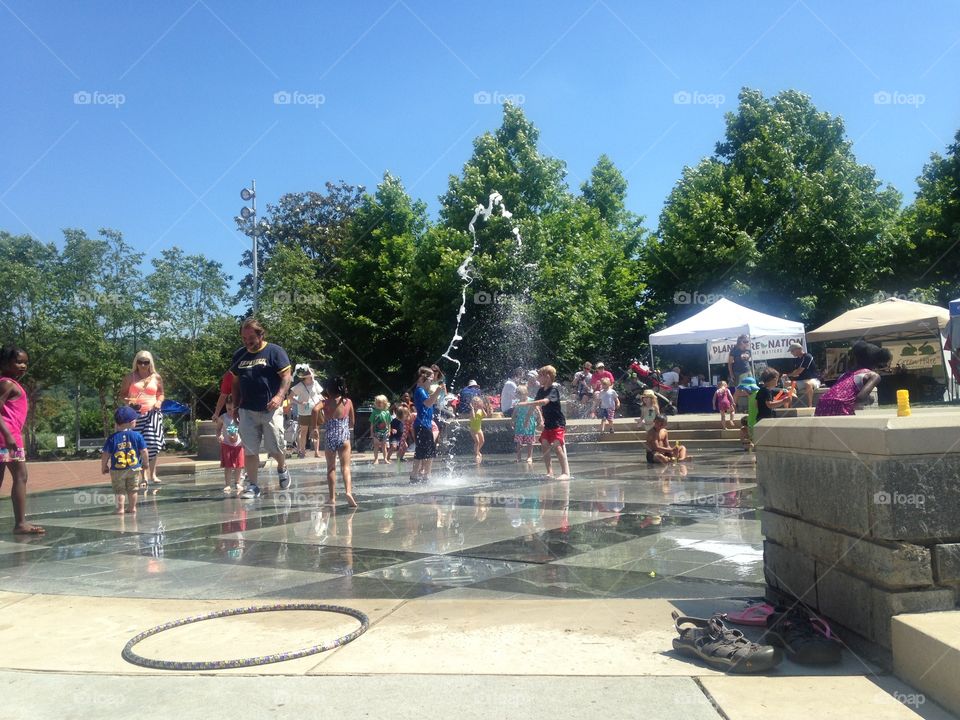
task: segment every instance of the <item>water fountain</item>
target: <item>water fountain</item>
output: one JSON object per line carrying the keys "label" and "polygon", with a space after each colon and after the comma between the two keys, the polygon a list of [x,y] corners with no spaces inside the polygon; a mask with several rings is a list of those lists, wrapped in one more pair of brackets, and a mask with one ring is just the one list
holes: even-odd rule
{"label": "water fountain", "polygon": [[[492,191],[485,206],[481,203],[476,206],[467,228],[472,240],[472,246],[456,272],[462,283],[461,292],[461,303],[457,314],[455,328],[447,349],[441,354],[442,358],[454,363],[455,369],[447,383],[447,388],[449,395],[455,392],[457,377],[462,366],[460,360],[453,355],[463,338],[461,334],[461,325],[464,317],[467,313],[467,302],[468,290],[476,278],[473,260],[478,248],[476,225],[478,220],[487,221],[497,210],[502,218],[510,220],[513,216],[504,203],[502,195],[496,191]],[[484,305],[488,310],[505,316],[497,324],[507,328],[517,328],[521,326],[519,319],[522,305],[514,298],[506,298],[506,302],[493,302],[494,298],[490,297],[491,302]],[[445,464],[450,474],[454,472],[454,451],[458,442],[459,425],[453,422],[450,426]],[[522,249],[522,239],[519,226],[513,226],[511,231],[516,241],[516,252],[518,256]],[[519,336],[517,332],[508,333]]]}

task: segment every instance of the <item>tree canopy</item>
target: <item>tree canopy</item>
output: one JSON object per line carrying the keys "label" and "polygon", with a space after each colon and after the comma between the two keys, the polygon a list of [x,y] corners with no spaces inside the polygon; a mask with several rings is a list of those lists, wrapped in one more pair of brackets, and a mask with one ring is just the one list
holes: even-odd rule
{"label": "tree canopy", "polygon": [[672,314],[684,309],[675,307],[674,295],[726,295],[816,325],[864,299],[884,280],[893,275],[893,261],[902,237],[897,230],[901,195],[893,188],[883,187],[872,168],[856,162],[841,119],[815,109],[809,97],[791,89],[767,99],[758,91],[744,89],[740,94],[738,111],[726,114],[726,131],[713,156],[702,161],[696,168],[685,168],[661,215],[657,241],[649,245],[650,281],[655,307]]}

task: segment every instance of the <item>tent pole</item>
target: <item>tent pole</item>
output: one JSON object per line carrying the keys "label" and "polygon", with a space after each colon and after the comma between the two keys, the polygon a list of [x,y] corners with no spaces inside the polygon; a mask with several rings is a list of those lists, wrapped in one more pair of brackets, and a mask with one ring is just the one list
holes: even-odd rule
{"label": "tent pole", "polygon": [[710,358],[710,340],[705,345],[706,354],[707,372],[707,382],[712,385],[711,367]]}
{"label": "tent pole", "polygon": [[939,344],[938,350],[940,355],[939,359],[943,361],[943,365],[946,395],[947,399],[951,399],[951,394],[950,390],[951,384],[951,375],[950,368],[947,362],[947,351],[944,350],[944,346],[946,341],[946,337],[939,333],[937,337]]}
{"label": "tent pole", "polygon": [[655,362],[653,346],[652,342],[652,338],[648,335],[648,341],[650,349],[650,357],[651,363],[650,367],[651,371],[655,371]]}

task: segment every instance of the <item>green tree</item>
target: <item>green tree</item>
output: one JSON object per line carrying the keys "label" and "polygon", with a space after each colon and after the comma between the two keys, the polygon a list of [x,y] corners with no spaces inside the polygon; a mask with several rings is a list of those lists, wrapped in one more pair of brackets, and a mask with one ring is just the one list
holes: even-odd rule
{"label": "green tree", "polygon": [[654,326],[643,309],[647,288],[645,282],[648,270],[644,262],[644,250],[651,236],[643,224],[645,219],[625,210],[628,183],[614,163],[605,155],[601,155],[591,172],[591,179],[581,187],[583,200],[598,213],[607,228],[595,239],[598,261],[602,268],[601,286],[603,291],[597,301],[603,303],[608,315],[603,320],[603,331],[594,333],[597,340],[592,348],[583,348],[580,356],[601,356],[624,364],[638,356]]}
{"label": "green tree", "polygon": [[613,227],[617,227],[624,221],[627,181],[619,170],[607,155],[603,153],[591,172],[590,180],[582,184],[581,188],[582,196],[588,205],[596,209],[603,220]]}
{"label": "green tree", "polygon": [[359,398],[391,391],[404,385],[413,374],[417,360],[398,351],[406,349],[413,319],[402,311],[409,280],[415,247],[428,225],[425,203],[412,201],[399,180],[386,173],[373,195],[365,195],[350,221],[348,247],[341,260],[342,281],[329,289],[330,302],[327,326],[338,344],[337,369],[349,378],[351,390]]}
{"label": "green tree", "polygon": [[601,156],[579,198],[572,195],[564,182],[564,162],[542,154],[537,145],[540,133],[518,108],[505,105],[501,128],[475,139],[473,153],[459,176],[451,177],[448,191],[441,199],[442,226],[427,234],[416,247],[407,310],[416,320],[412,333],[418,346],[431,350],[425,356],[434,358],[446,348],[461,304],[461,283],[456,273],[474,244],[467,228],[479,206],[486,206],[491,193],[498,192],[511,216],[504,216],[497,207],[488,220],[475,222],[476,248],[468,271],[473,280],[466,293],[459,348],[453,355],[464,363],[461,383],[471,376],[488,385],[497,384],[514,365],[536,366],[551,361],[564,374],[570,373],[586,357],[617,359],[634,353],[644,324],[638,305],[645,291],[640,250],[646,236],[640,220],[625,211],[626,180],[607,156]]}
{"label": "green tree", "polygon": [[503,122],[495,133],[485,133],[474,140],[472,157],[464,166],[461,176],[450,176],[448,190],[441,198],[440,218],[445,226],[465,231],[477,205],[486,204],[489,193],[496,191],[501,194],[508,209],[520,218],[531,217],[565,204],[569,199],[564,180],[566,173],[565,164],[561,161],[541,154],[538,148],[539,130],[526,118],[521,109],[508,103],[503,106]]}
{"label": "green tree", "polygon": [[239,345],[235,322],[228,312],[230,297],[228,290],[229,277],[223,271],[220,263],[210,260],[201,254],[186,255],[178,246],[161,251],[160,257],[152,260],[153,270],[144,280],[145,302],[158,370],[164,378],[165,391],[169,397],[189,402],[192,417],[197,417],[199,400],[218,384],[223,373],[229,366],[230,353]]}
{"label": "green tree", "polygon": [[872,168],[856,163],[841,119],[817,110],[806,95],[790,90],[767,99],[759,91],[744,89],[740,94],[738,111],[726,115],[727,130],[714,155],[694,168],[685,168],[661,215],[657,240],[647,247],[653,310],[677,313],[688,309],[674,303],[674,293],[716,293],[747,300],[751,305],[818,324],[868,296],[881,280],[893,274],[893,260],[899,241],[897,230],[900,196],[893,188],[881,186]]}
{"label": "green tree", "polygon": [[269,340],[283,346],[293,362],[311,362],[316,369],[329,361],[336,346],[324,325],[329,299],[326,288],[330,284],[321,277],[321,266],[311,258],[300,245],[282,244],[275,248],[263,276],[259,315],[268,332]]}
{"label": "green tree", "polygon": [[[282,196],[277,204],[268,204],[258,227],[258,267],[261,284],[279,247],[297,248],[315,265],[318,285],[312,292],[323,295],[328,287],[337,280],[342,250],[349,238],[349,222],[360,201],[364,188],[341,182],[337,184],[326,182],[326,193],[310,192],[287,193]],[[252,275],[241,278],[239,298],[251,299]],[[253,231],[253,218],[246,220],[237,218],[238,229],[250,236]],[[244,253],[241,265],[248,268],[252,267],[252,250]]]}
{"label": "green tree", "polygon": [[[564,182],[565,163],[542,154],[537,147],[539,132],[518,107],[505,104],[502,125],[493,133],[486,133],[474,140],[473,153],[459,176],[450,176],[447,192],[440,199],[442,228],[428,234],[416,250],[408,311],[415,322],[414,335],[430,357],[436,357],[447,348],[461,303],[462,284],[456,273],[471,251],[474,240],[467,229],[479,206],[487,206],[492,192],[501,193],[504,208],[513,216],[505,216],[498,207],[486,221],[478,219],[474,224],[477,244],[468,272],[473,279],[465,298],[460,347],[453,356],[462,362],[465,375],[487,382],[498,381],[506,370],[520,362],[532,363],[551,354],[552,348],[542,348],[538,337],[527,337],[538,330],[530,292],[537,284],[549,240],[544,228],[544,218],[573,202]],[[512,336],[503,334],[506,328],[517,328]]]}
{"label": "green tree", "polygon": [[901,292],[911,288],[927,302],[943,305],[960,295],[960,129],[952,145],[948,146],[945,156],[934,152],[918,180],[918,189],[914,203],[904,212],[904,227],[909,241],[904,247],[897,264],[896,290]]}
{"label": "green tree", "polygon": [[83,230],[69,229],[64,231],[64,246],[58,260],[57,281],[64,300],[59,315],[63,334],[58,358],[65,375],[74,378],[75,385],[83,385],[93,389],[100,404],[103,432],[107,433],[112,425],[112,415],[120,382],[130,367],[130,360],[135,350],[137,326],[143,321],[139,311],[141,286],[138,278],[129,272],[129,267],[139,264],[143,256],[124,241],[121,232],[101,228],[97,238],[90,238]]}
{"label": "green tree", "polygon": [[27,426],[27,439],[32,453],[35,449],[36,412],[38,395],[43,390],[61,381],[63,371],[58,362],[63,331],[57,314],[63,301],[58,281],[58,251],[54,244],[45,244],[27,235],[13,235],[0,230],[0,265],[3,269],[3,281],[0,285],[0,338],[3,344],[14,344],[26,350],[30,357],[30,369],[23,381],[32,407]]}

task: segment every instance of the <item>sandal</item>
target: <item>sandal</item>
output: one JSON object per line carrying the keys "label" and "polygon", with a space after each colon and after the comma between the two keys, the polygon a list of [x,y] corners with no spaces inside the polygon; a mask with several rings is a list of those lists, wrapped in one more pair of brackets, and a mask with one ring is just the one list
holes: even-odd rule
{"label": "sandal", "polygon": [[779,649],[766,645],[760,645],[747,640],[740,631],[728,629],[724,626],[720,615],[715,615],[708,619],[681,616],[675,611],[671,614],[675,622],[675,627],[680,637],[673,640],[674,650],[681,654],[697,658],[713,668],[726,672],[739,673],[755,673],[770,670],[781,662],[782,655]]}
{"label": "sandal", "polygon": [[787,657],[797,663],[807,665],[827,665],[839,663],[842,659],[841,646],[836,642],[827,622],[811,613],[803,606],[797,605],[790,608],[778,607],[768,618],[766,622],[768,630],[763,636],[763,640],[783,649]]}
{"label": "sandal", "polygon": [[723,615],[724,619],[728,620],[732,623],[740,625],[766,627],[766,620],[774,611],[774,607],[764,602],[750,604],[741,610]]}

